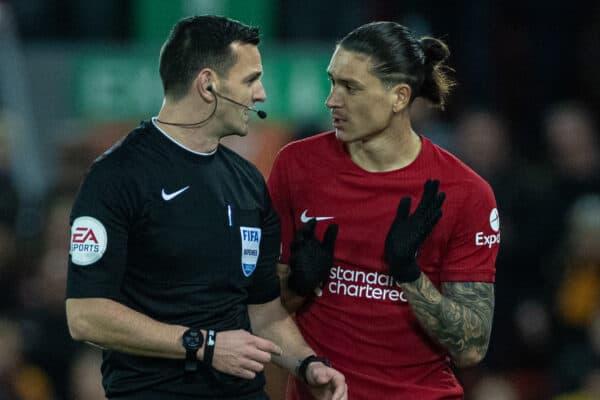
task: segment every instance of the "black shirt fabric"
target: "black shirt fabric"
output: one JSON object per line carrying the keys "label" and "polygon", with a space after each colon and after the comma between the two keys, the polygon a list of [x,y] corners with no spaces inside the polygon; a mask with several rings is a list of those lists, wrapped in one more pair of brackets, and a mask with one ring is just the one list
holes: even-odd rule
{"label": "black shirt fabric", "polygon": [[[223,145],[211,154],[195,153],[181,146],[156,127],[152,121],[145,121],[93,163],[78,193],[71,215],[72,234],[66,297],[75,298],[102,297],[112,299],[161,322],[219,331],[241,329],[251,331],[247,305],[264,303],[279,297],[279,283],[276,272],[280,241],[279,219],[272,206],[263,177],[253,165]],[[107,397],[118,397],[141,391],[154,393],[165,398],[211,398],[253,399],[263,394],[264,378],[261,373],[253,380],[240,379],[211,370],[202,365],[193,383],[184,383],[184,361],[136,356],[115,351],[104,351],[102,368],[103,382]],[[82,263],[82,251],[89,261]]]}

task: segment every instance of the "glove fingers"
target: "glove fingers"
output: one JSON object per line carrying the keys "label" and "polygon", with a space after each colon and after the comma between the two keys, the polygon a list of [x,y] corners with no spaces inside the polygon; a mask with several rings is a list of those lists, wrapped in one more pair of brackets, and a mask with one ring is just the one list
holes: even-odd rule
{"label": "glove fingers", "polygon": [[396,220],[406,220],[408,217],[410,211],[411,205],[411,198],[407,196],[401,199],[399,203],[398,209],[397,211]]}
{"label": "glove fingers", "polygon": [[429,212],[432,207],[437,195],[437,191],[439,187],[439,180],[434,180],[428,179],[424,185],[423,193],[420,200],[418,205],[413,215],[418,216],[422,218]]}
{"label": "glove fingers", "polygon": [[442,216],[442,212],[440,208],[439,210],[438,208],[432,217],[431,224],[432,229],[437,223],[441,217]]}
{"label": "glove fingers", "polygon": [[437,180],[433,180],[429,179],[425,182],[423,193],[421,200],[421,204],[426,205],[431,205],[434,200],[437,194],[439,187],[440,181],[436,179]]}
{"label": "glove fingers", "polygon": [[305,240],[311,239],[314,235],[314,231],[317,223],[316,218],[313,218],[303,225],[301,229],[301,237]]}
{"label": "glove fingers", "polygon": [[443,192],[439,192],[441,193],[438,193],[434,202],[433,207],[435,209],[440,209],[445,200],[446,196],[447,195]]}
{"label": "glove fingers", "polygon": [[438,194],[431,205],[425,209],[423,209],[423,213],[426,224],[432,227],[434,226],[441,215],[441,207],[445,199],[445,193],[442,192]]}
{"label": "glove fingers", "polygon": [[333,223],[328,226],[325,232],[323,242],[322,242],[325,249],[331,254],[333,254],[336,240],[338,232],[338,224]]}
{"label": "glove fingers", "polygon": [[422,226],[421,235],[421,242],[425,240],[429,235],[441,217],[442,213],[441,209],[435,209],[437,210],[432,210],[427,219]]}

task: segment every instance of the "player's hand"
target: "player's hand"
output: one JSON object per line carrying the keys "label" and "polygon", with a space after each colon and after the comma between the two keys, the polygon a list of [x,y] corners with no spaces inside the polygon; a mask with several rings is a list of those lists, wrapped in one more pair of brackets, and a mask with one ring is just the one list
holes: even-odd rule
{"label": "player's hand", "polygon": [[414,282],[422,273],[416,262],[417,251],[438,221],[442,215],[441,207],[445,198],[445,193],[438,192],[440,180],[427,180],[424,185],[423,195],[414,213],[409,216],[411,205],[411,197],[403,197],[399,204],[396,216],[387,235],[385,243],[385,260],[389,267],[391,274],[397,282]]}
{"label": "player's hand", "polygon": [[255,336],[244,330],[233,330],[229,331],[219,331],[215,341],[215,348],[212,363],[212,367],[217,370],[224,373],[247,379],[254,379],[257,373],[263,371],[265,364],[271,361],[272,355],[280,355],[282,351],[280,347],[268,340]]}
{"label": "player's hand", "polygon": [[338,371],[320,362],[311,362],[308,366],[306,372],[306,379],[310,392],[316,400],[348,400],[348,388],[343,375]]}
{"label": "player's hand", "polygon": [[327,228],[324,235],[323,242],[319,242],[314,233],[317,221],[313,218],[309,222],[305,223],[302,227],[296,234],[295,240],[291,244],[290,267],[290,274],[288,280],[288,287],[297,294],[303,296],[308,296],[327,279],[330,269],[333,264],[335,241],[337,237],[338,229],[338,224],[330,224]]}

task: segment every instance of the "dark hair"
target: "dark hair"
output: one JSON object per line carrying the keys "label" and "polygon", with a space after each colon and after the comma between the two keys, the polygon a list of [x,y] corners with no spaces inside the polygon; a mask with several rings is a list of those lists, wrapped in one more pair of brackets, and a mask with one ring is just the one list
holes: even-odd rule
{"label": "dark hair", "polygon": [[419,96],[427,99],[440,108],[444,108],[447,97],[455,83],[447,74],[451,69],[444,64],[450,53],[446,44],[440,40],[430,37],[423,37],[418,40],[407,27],[394,22],[373,22],[358,27],[343,38],[339,44],[343,49],[364,54],[371,58],[371,72],[375,75],[388,87],[400,83],[408,83],[412,89],[412,99]]}
{"label": "dark hair", "polygon": [[165,95],[177,100],[185,95],[197,73],[203,68],[208,67],[226,76],[229,70],[236,62],[236,58],[230,46],[234,42],[259,45],[259,28],[249,26],[232,19],[218,16],[194,16],[180,20],[173,28],[169,36],[162,47],[159,62],[159,70]]}

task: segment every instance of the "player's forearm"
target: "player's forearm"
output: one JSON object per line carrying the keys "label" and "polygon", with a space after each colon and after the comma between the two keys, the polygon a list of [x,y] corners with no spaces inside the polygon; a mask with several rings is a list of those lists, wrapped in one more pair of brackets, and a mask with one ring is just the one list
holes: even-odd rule
{"label": "player's forearm", "polygon": [[280,346],[282,350],[281,356],[274,355],[272,361],[281,367],[286,369],[292,373],[296,373],[296,369],[304,358],[315,353],[306,343],[293,320],[283,307],[279,299],[277,299],[272,302],[261,305],[253,305],[249,306],[249,313],[254,334],[261,337],[268,339]]}
{"label": "player's forearm", "polygon": [[[474,365],[481,361],[487,352],[491,330],[493,310],[493,285],[478,283],[463,283],[451,286],[455,292],[441,294],[424,273],[415,282],[401,284],[402,288],[418,320],[425,331],[435,340],[447,349],[455,365],[462,367],[466,367]],[[461,299],[460,303],[454,299]]]}
{"label": "player's forearm", "polygon": [[72,337],[76,340],[89,342],[110,349],[137,355],[177,359],[185,357],[185,351],[181,343],[181,337],[187,328],[182,326],[165,324],[152,319],[113,300],[101,298],[87,298],[83,299],[67,299],[66,306],[67,320]]}

